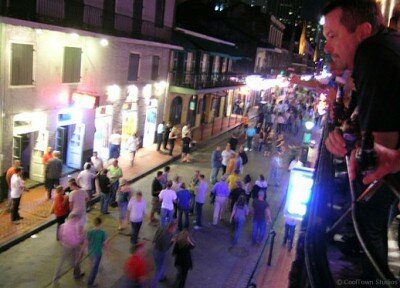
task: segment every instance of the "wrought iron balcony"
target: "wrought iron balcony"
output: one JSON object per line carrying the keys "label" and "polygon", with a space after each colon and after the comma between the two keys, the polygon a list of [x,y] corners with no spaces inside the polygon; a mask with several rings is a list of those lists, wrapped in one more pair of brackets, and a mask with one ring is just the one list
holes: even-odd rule
{"label": "wrought iron balcony", "polygon": [[70,27],[99,33],[140,39],[159,42],[170,43],[172,27],[160,27],[155,23],[106,10],[76,1],[66,0],[32,0],[28,1],[14,0],[4,1],[6,0],[0,0],[0,11],[1,15],[9,17],[38,22],[66,27]]}
{"label": "wrought iron balcony", "polygon": [[170,85],[180,87],[189,88],[198,90],[199,89],[211,88],[224,87],[236,86],[245,84],[245,75],[228,73],[214,73],[210,74],[206,73],[186,73],[170,72]]}

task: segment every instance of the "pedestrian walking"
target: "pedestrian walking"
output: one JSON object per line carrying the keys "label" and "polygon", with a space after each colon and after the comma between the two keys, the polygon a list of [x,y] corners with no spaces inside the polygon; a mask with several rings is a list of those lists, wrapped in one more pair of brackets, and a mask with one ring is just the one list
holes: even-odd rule
{"label": "pedestrian walking", "polygon": [[163,138],[165,130],[165,121],[162,121],[162,122],[158,124],[157,129],[157,151],[161,151],[160,150],[163,140]]}
{"label": "pedestrian walking", "polygon": [[93,166],[94,170],[98,173],[102,171],[104,166],[103,161],[99,156],[98,158],[98,152],[94,151],[90,159]]}
{"label": "pedestrian walking", "polygon": [[24,218],[20,216],[19,212],[19,208],[22,195],[24,191],[26,191],[24,180],[22,178],[22,169],[21,167],[17,167],[14,174],[11,178],[10,183],[11,190],[10,195],[12,201],[11,212],[11,219],[12,223],[16,224],[20,223],[17,221],[24,219]]}
{"label": "pedestrian walking", "polygon": [[107,169],[103,169],[96,177],[99,185],[100,193],[100,213],[104,215],[109,214],[108,210],[109,202],[110,204],[111,188],[111,184],[110,180],[107,175],[108,171]]}
{"label": "pedestrian walking", "polygon": [[274,154],[271,160],[270,167],[270,171],[267,183],[271,183],[271,180],[274,180],[275,183],[274,183],[277,188],[280,184],[279,170],[281,167],[281,162],[280,153],[278,152],[274,152]]}
{"label": "pedestrian walking", "polygon": [[107,236],[106,232],[102,228],[102,221],[100,217],[96,217],[93,222],[95,227],[87,232],[86,237],[85,246],[88,247],[88,253],[91,263],[91,268],[88,279],[87,283],[88,287],[94,287],[98,286],[94,284],[95,279],[97,275],[99,267],[103,252],[103,249],[107,248]]}
{"label": "pedestrian walking", "polygon": [[213,184],[215,184],[217,180],[219,172],[219,171],[222,167],[222,160],[221,147],[219,146],[217,146],[215,150],[212,152],[211,159],[211,169],[210,182]]}
{"label": "pedestrian walking", "polygon": [[124,268],[124,273],[127,280],[126,287],[139,288],[143,288],[148,277],[149,273],[149,262],[146,255],[145,242],[140,242],[135,245],[131,255],[125,263]]}
{"label": "pedestrian walking", "polygon": [[153,255],[156,268],[154,278],[151,284],[151,288],[156,288],[158,283],[158,282],[162,282],[166,281],[166,261],[167,253],[170,247],[171,247],[175,240],[173,237],[176,231],[176,225],[174,222],[170,222],[167,227],[161,227],[156,231],[153,242],[154,244],[153,251]]}
{"label": "pedestrian walking", "polygon": [[236,151],[236,148],[239,142],[238,137],[236,133],[233,133],[231,137],[228,142],[229,146],[230,144],[230,148],[232,151]]}
{"label": "pedestrian walking", "polygon": [[197,184],[195,188],[196,193],[195,197],[196,213],[196,224],[193,228],[197,230],[202,228],[202,212],[203,206],[205,202],[208,188],[208,184],[205,180],[205,177],[202,173],[199,177],[200,182],[199,180],[198,186]]}
{"label": "pedestrian walking", "polygon": [[221,179],[216,183],[212,189],[211,193],[216,196],[215,197],[214,205],[213,220],[213,225],[217,225],[219,220],[223,218],[224,213],[226,206],[227,201],[230,192],[227,183],[225,182],[227,178],[224,174]]}
{"label": "pedestrian walking", "polygon": [[246,200],[247,204],[249,204],[249,200],[250,200],[253,187],[252,182],[251,176],[248,174],[244,177],[243,182],[243,189],[245,190]]}
{"label": "pedestrian walking", "polygon": [[110,205],[114,207],[116,207],[116,197],[117,191],[119,187],[119,179],[123,177],[123,173],[121,168],[119,167],[119,163],[117,159],[112,160],[112,165],[111,165],[107,168],[108,172],[108,175],[110,179],[110,185],[111,183],[110,190],[111,193],[110,198]]}
{"label": "pedestrian walking", "polygon": [[243,166],[247,164],[248,162],[248,158],[247,154],[244,150],[244,148],[242,144],[239,148],[239,155],[242,161],[242,167],[241,167],[243,171]]}
{"label": "pedestrian walking", "polygon": [[169,144],[169,155],[172,156],[176,140],[178,137],[178,132],[176,127],[173,127],[170,133],[169,134],[168,138]]}
{"label": "pedestrian walking", "polygon": [[[92,165],[91,164],[87,164],[84,170],[79,173],[76,179],[77,184],[81,187],[81,189],[86,192],[89,200],[93,197],[93,183],[96,176],[91,169],[92,169]],[[87,210],[89,210],[89,201],[88,204]]]}
{"label": "pedestrian walking", "polygon": [[129,151],[130,155],[130,166],[133,167],[135,157],[136,153],[139,148],[140,144],[140,141],[138,137],[137,138],[137,133],[135,133],[128,139],[127,144],[127,150]]}
{"label": "pedestrian walking", "polygon": [[255,189],[253,196],[254,200],[255,199],[258,197],[258,193],[260,192],[264,193],[264,199],[267,200],[267,193],[268,183],[265,179],[264,175],[262,174],[260,174],[258,179],[256,181],[254,185]]}
{"label": "pedestrian walking", "polygon": [[[233,208],[235,204],[239,198],[240,196],[245,195],[245,190],[243,189],[243,185],[241,181],[239,180],[237,181],[236,182],[236,187],[233,189],[231,191],[229,196],[230,200],[230,211],[233,211]],[[247,201],[246,202],[247,204]]]}
{"label": "pedestrian walking", "polygon": [[70,181],[69,184],[71,191],[69,195],[68,196],[69,202],[70,214],[73,214],[80,218],[80,224],[83,228],[86,222],[86,207],[87,203],[89,200],[87,193],[85,191],[81,190],[77,183],[74,181]]}
{"label": "pedestrian walking", "polygon": [[8,206],[8,208],[11,212],[12,201],[10,196],[11,188],[11,178],[15,173],[16,168],[21,167],[21,163],[20,160],[14,160],[13,165],[8,169],[7,170],[5,180],[6,178],[6,182],[8,191],[8,202],[9,200]]}
{"label": "pedestrian walking", "polygon": [[240,181],[240,177],[239,172],[241,172],[236,170],[227,177],[227,182],[229,189],[229,191],[231,191],[237,187],[237,182]]}
{"label": "pedestrian walking", "polygon": [[267,230],[267,223],[270,225],[272,221],[271,218],[271,214],[268,202],[265,201],[265,197],[264,193],[260,191],[258,194],[258,198],[253,200],[252,207],[253,205],[253,216],[252,239],[252,245],[259,245],[264,239]]}
{"label": "pedestrian walking", "polygon": [[169,181],[170,167],[171,166],[166,166],[165,165],[164,170],[162,174],[162,178],[160,180],[163,187],[164,188],[165,188],[168,181]]}
{"label": "pedestrian walking", "polygon": [[81,273],[80,264],[82,248],[84,241],[84,234],[83,227],[80,221],[80,216],[71,212],[68,218],[65,223],[60,226],[59,233],[59,240],[61,244],[61,252],[59,261],[57,265],[53,279],[53,284],[54,286],[58,285],[59,280],[62,274],[62,270],[65,262],[69,262],[69,264],[73,269],[73,275],[75,280],[81,279],[84,275],[84,273]]}
{"label": "pedestrian walking", "polygon": [[58,151],[53,151],[52,156],[53,154],[53,158],[50,159],[47,163],[45,167],[45,186],[47,193],[47,197],[49,201],[52,197],[52,191],[56,186],[60,185],[60,179],[62,175],[62,161],[58,158],[60,158],[60,152]]}
{"label": "pedestrian walking", "polygon": [[235,170],[236,169],[236,165],[238,154],[234,152],[233,152],[228,162],[226,169],[226,174],[228,175],[232,174]]}
{"label": "pedestrian walking", "polygon": [[222,171],[225,175],[228,164],[228,163],[231,157],[232,153],[234,153],[231,149],[231,147],[229,143],[226,146],[225,150],[221,152],[222,159],[221,164],[222,162]]}
{"label": "pedestrian walking", "polygon": [[56,192],[56,196],[55,196],[53,204],[51,208],[51,212],[52,214],[53,212],[56,217],[57,224],[56,237],[57,241],[59,241],[58,234],[59,228],[65,221],[69,214],[69,208],[68,197],[69,196],[65,195],[64,190],[62,186],[57,186],[55,190]]}
{"label": "pedestrian walking", "polygon": [[[181,232],[182,228],[188,229],[189,227],[189,212],[191,195],[189,191],[186,187],[185,183],[181,183],[180,188],[177,192],[177,200],[178,220],[178,228]],[[185,217],[185,221],[183,225],[182,221],[183,215]]]}
{"label": "pedestrian walking", "polygon": [[292,250],[295,233],[295,230],[297,222],[296,220],[290,217],[286,216],[285,217],[285,229],[283,241],[282,246],[288,245],[288,250],[290,251]]}
{"label": "pedestrian walking", "polygon": [[155,218],[155,214],[159,214],[160,216],[161,208],[161,203],[159,197],[158,197],[160,193],[163,188],[161,181],[163,173],[162,171],[158,171],[155,178],[153,179],[151,192],[152,196],[152,207],[150,215],[150,223],[148,224],[154,224],[156,220]]}
{"label": "pedestrian walking", "polygon": [[232,240],[232,244],[235,245],[237,244],[245,223],[246,217],[248,215],[249,211],[246,201],[245,195],[241,195],[237,201],[234,206],[231,214],[230,221],[232,223],[234,223],[235,227],[234,235]]}
{"label": "pedestrian walking", "polygon": [[128,209],[128,213],[127,215],[131,224],[131,243],[134,247],[138,242],[138,238],[139,232],[146,214],[146,202],[143,198],[142,192],[141,191],[137,191],[135,195],[135,197],[131,197],[128,204],[127,211]]}
{"label": "pedestrian walking", "polygon": [[193,264],[191,254],[191,250],[195,248],[195,243],[191,238],[189,232],[185,228],[177,237],[177,239],[173,249],[173,254],[175,258],[175,266],[178,270],[174,287],[179,288],[184,288],[188,272],[190,270],[193,268]]}
{"label": "pedestrian walking", "polygon": [[126,218],[127,213],[127,209],[130,197],[131,197],[131,190],[130,186],[127,181],[127,180],[122,178],[119,182],[120,182],[118,190],[116,199],[118,204],[119,212],[119,223],[118,230],[120,231],[125,229],[126,227],[126,222],[127,216]]}
{"label": "pedestrian walking", "polygon": [[191,194],[190,207],[190,211],[189,211],[191,215],[194,215],[195,211],[195,201],[196,187],[198,184],[200,180],[200,170],[195,170],[195,173],[191,181],[189,188],[189,190]]}
{"label": "pedestrian walking", "polygon": [[189,137],[189,133],[186,134],[185,133],[182,139],[182,153],[181,162],[187,162],[185,163],[191,162],[189,158],[190,154],[190,147],[192,139]]}
{"label": "pedestrian walking", "polygon": [[168,138],[169,140],[169,135],[172,129],[172,127],[171,123],[168,122],[165,127],[165,129],[163,137],[163,146],[164,150],[167,150]]}
{"label": "pedestrian walking", "polygon": [[246,136],[247,146],[247,150],[246,148],[243,150],[248,151],[252,151],[252,144],[253,138],[256,134],[256,130],[253,126],[249,126],[246,130]]}
{"label": "pedestrian walking", "polygon": [[162,227],[166,227],[173,219],[173,213],[174,207],[173,203],[175,202],[177,198],[176,193],[175,191],[171,189],[172,185],[172,181],[168,181],[167,184],[166,189],[162,190],[158,196],[161,202],[161,225]]}
{"label": "pedestrian walking", "polygon": [[119,131],[115,129],[113,130],[113,134],[110,135],[109,142],[109,159],[118,159],[120,155],[120,151],[122,139],[122,137]]}

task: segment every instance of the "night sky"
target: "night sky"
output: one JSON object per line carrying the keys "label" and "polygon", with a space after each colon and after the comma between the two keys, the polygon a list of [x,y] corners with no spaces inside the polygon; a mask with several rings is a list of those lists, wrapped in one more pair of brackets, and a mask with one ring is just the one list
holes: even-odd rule
{"label": "night sky", "polygon": [[302,13],[304,18],[309,21],[319,21],[321,14],[322,9],[324,6],[328,1],[329,0],[305,0],[304,6],[303,9],[303,13]]}

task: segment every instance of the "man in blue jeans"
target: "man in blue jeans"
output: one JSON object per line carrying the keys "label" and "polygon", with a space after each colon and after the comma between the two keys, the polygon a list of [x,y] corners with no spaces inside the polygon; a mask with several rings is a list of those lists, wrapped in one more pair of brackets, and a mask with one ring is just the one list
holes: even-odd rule
{"label": "man in blue jeans", "polygon": [[259,245],[263,241],[267,228],[267,221],[270,225],[271,221],[271,215],[269,205],[264,199],[265,194],[262,190],[258,194],[258,198],[253,200],[253,220],[252,243],[254,245]]}
{"label": "man in blue jeans", "polygon": [[153,280],[151,284],[151,288],[157,287],[158,282],[162,282],[166,280],[165,272],[166,268],[166,261],[167,253],[169,249],[172,245],[174,241],[173,237],[176,230],[176,223],[174,222],[169,223],[167,228],[160,227],[156,232],[153,242],[154,244],[153,255],[156,268],[155,275]]}
{"label": "man in blue jeans", "polygon": [[108,210],[108,206],[110,201],[111,191],[111,187],[110,180],[107,176],[108,171],[107,169],[103,169],[97,176],[98,181],[100,190],[100,194],[101,214],[109,214]]}
{"label": "man in blue jeans", "polygon": [[[182,183],[180,187],[182,189],[178,191],[177,192],[177,199],[178,219],[178,230],[182,230],[183,227],[187,229],[189,228],[189,211],[191,195],[189,191],[186,187],[185,183]],[[182,224],[182,219],[184,214],[185,218],[185,222],[183,226]]]}
{"label": "man in blue jeans", "polygon": [[206,199],[206,196],[208,188],[208,184],[205,180],[205,177],[202,173],[199,177],[200,182],[196,185],[195,189],[196,193],[195,199],[196,211],[196,226],[194,226],[194,229],[201,229],[202,225],[202,209]]}
{"label": "man in blue jeans", "polygon": [[166,185],[166,189],[162,190],[158,196],[160,200],[161,204],[161,226],[165,229],[166,225],[172,221],[174,206],[174,202],[176,202],[177,196],[175,191],[171,189],[172,185],[172,181],[169,180]]}
{"label": "man in blue jeans", "polygon": [[252,151],[252,143],[253,137],[254,137],[256,133],[256,129],[252,126],[249,126],[246,131],[247,147],[248,148],[244,150],[247,151]]}

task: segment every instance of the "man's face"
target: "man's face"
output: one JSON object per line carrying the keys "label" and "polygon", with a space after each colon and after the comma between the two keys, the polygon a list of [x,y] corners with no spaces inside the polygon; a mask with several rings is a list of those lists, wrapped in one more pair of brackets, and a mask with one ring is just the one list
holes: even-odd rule
{"label": "man's face", "polygon": [[326,39],[325,52],[331,56],[332,65],[335,69],[339,70],[352,69],[356,50],[360,42],[357,38],[356,32],[349,32],[347,29],[340,21],[342,14],[342,8],[338,8],[325,15],[325,24],[323,28],[323,33]]}

